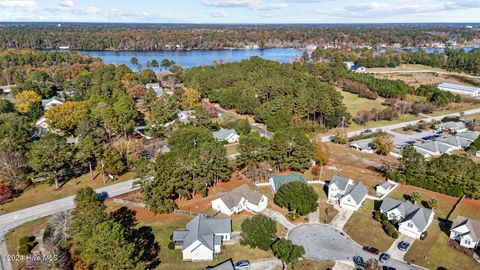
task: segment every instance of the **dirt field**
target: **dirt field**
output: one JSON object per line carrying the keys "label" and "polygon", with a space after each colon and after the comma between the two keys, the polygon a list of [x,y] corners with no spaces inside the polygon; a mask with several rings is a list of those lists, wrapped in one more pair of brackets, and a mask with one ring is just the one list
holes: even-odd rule
{"label": "dirt field", "polygon": [[[466,85],[474,83],[480,83],[480,80],[476,79],[466,79],[462,77],[452,75],[438,74],[433,72],[431,73],[401,73],[379,74],[373,75],[377,78],[387,79],[394,80],[401,80],[413,86],[417,87],[421,85],[430,84],[453,83],[458,84],[462,84]],[[393,69],[372,69],[378,71],[390,71]]]}

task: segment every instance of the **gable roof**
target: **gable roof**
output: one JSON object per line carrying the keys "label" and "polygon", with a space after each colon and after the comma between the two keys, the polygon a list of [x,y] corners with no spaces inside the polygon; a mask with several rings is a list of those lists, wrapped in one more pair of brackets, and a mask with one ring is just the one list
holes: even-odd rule
{"label": "gable roof", "polygon": [[259,204],[261,200],[263,195],[260,193],[251,189],[250,188],[247,184],[244,184],[221,196],[220,195],[220,199],[228,206],[226,207],[232,208],[236,206],[240,203],[241,199],[244,198],[249,202],[257,205]]}
{"label": "gable roof", "polygon": [[163,93],[163,88],[161,87],[159,83],[148,83],[144,86],[148,89],[148,88],[152,88],[155,92],[157,96],[162,96],[164,92]]}
{"label": "gable roof", "polygon": [[305,180],[303,175],[294,173],[293,172],[291,173],[283,176],[275,174],[271,174],[270,177],[271,178],[273,179],[274,187],[275,191],[279,190],[281,187],[282,186],[291,182],[301,182],[307,184],[307,181]]}
{"label": "gable roof", "polygon": [[350,195],[352,198],[357,204],[361,202],[367,194],[368,193],[368,189],[365,186],[361,181],[360,181],[353,185],[348,185],[347,189],[344,195],[345,196]]}
{"label": "gable roof", "polygon": [[221,237],[215,234],[223,234],[231,232],[231,219],[225,218],[223,219],[207,218],[204,214],[198,215],[188,223],[185,230],[175,230],[173,234],[173,241],[183,241],[183,249],[187,248],[197,240],[201,242],[205,246],[214,252],[215,245],[219,245],[221,242]]}
{"label": "gable roof", "polygon": [[464,132],[458,133],[455,135],[465,139],[469,140],[473,142],[474,141],[480,136],[480,132],[476,131],[468,131]]}
{"label": "gable roof", "polygon": [[343,191],[346,190],[346,189],[348,185],[351,180],[347,178],[340,176],[334,175],[331,180],[329,185],[335,184],[338,189]]}
{"label": "gable roof", "polygon": [[386,189],[384,190],[389,190],[392,186],[392,184],[391,184],[387,181],[383,182],[383,183],[376,186],[377,188],[380,187]]}
{"label": "gable roof", "polygon": [[454,229],[464,225],[468,228],[470,237],[475,241],[479,241],[480,239],[480,221],[475,220],[471,219],[461,216],[457,216],[457,217],[453,222],[451,228],[451,230],[455,230]]}
{"label": "gable roof", "polygon": [[471,142],[462,137],[450,135],[448,135],[436,139],[436,141],[437,141],[456,147],[468,147],[471,143]]}
{"label": "gable roof", "polygon": [[55,101],[60,103],[64,103],[66,99],[55,96],[51,97],[53,98],[47,99],[43,99],[42,102],[42,106],[44,107],[50,103],[50,102]]}
{"label": "gable roof", "polygon": [[218,131],[212,133],[214,138],[218,140],[226,140],[231,136],[237,135],[236,131],[233,129],[223,129],[223,128]]}
{"label": "gable roof", "polygon": [[205,269],[212,270],[235,270],[235,268],[232,259],[229,259],[212,267],[208,267]]}
{"label": "gable roof", "polygon": [[401,223],[408,221],[413,222],[418,229],[422,232],[427,227],[430,217],[434,212],[430,209],[420,207],[409,202],[402,202],[398,200],[388,197],[386,197],[382,202],[380,209],[383,212],[387,212],[396,209],[400,212],[403,217],[404,217]]}
{"label": "gable roof", "polygon": [[419,144],[413,146],[416,148],[420,148],[420,149],[435,153],[442,153],[440,154],[447,153],[450,149],[454,148],[453,147],[444,143],[437,141],[431,141],[423,143]]}
{"label": "gable roof", "polygon": [[449,121],[450,122],[446,122],[438,124],[437,123],[437,128],[441,128],[445,129],[456,130],[466,129],[468,127],[464,124],[466,123],[461,122]]}

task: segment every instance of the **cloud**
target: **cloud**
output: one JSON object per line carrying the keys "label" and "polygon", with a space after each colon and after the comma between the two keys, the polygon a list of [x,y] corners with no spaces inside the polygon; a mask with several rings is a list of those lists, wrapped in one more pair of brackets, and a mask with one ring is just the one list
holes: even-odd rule
{"label": "cloud", "polygon": [[205,12],[212,17],[228,17],[228,14],[223,10],[213,10],[211,11]]}
{"label": "cloud", "polygon": [[19,10],[23,10],[34,11],[40,8],[37,2],[35,1],[23,1],[11,0],[7,0],[5,1],[0,1],[0,8],[6,8]]}
{"label": "cloud", "polygon": [[259,0],[203,0],[202,2],[205,6],[221,8],[247,8],[251,10],[260,10],[267,11],[281,9],[288,7],[288,4],[283,2],[281,3],[265,3]]}
{"label": "cloud", "polygon": [[66,8],[74,8],[75,6],[75,2],[72,0],[65,0],[64,2],[60,3],[60,6]]}

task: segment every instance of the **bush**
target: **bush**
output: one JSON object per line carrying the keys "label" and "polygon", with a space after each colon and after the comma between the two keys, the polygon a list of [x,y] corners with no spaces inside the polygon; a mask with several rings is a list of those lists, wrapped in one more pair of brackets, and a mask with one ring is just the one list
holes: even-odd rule
{"label": "bush", "polygon": [[388,221],[388,217],[386,213],[383,213],[381,216],[381,220],[383,220]]}
{"label": "bush", "polygon": [[390,221],[391,224],[395,226],[398,224],[398,220],[394,219]]}
{"label": "bush", "polygon": [[382,221],[381,220],[382,215],[380,211],[375,211],[374,214],[374,219],[378,222]]}
{"label": "bush", "polygon": [[26,244],[24,245],[19,246],[18,250],[18,254],[21,255],[28,255],[30,252],[31,251],[29,246]]}
{"label": "bush", "polygon": [[168,249],[170,250],[174,250],[175,249],[175,245],[174,242],[169,242],[168,245]]}
{"label": "bush", "polygon": [[388,223],[387,222],[384,226],[383,224],[383,228],[387,235],[393,238],[398,238],[398,233],[396,229],[392,224]]}
{"label": "bush", "polygon": [[426,231],[422,233],[420,237],[420,240],[425,240],[427,238],[428,234],[428,232]]}
{"label": "bush", "polygon": [[297,213],[293,212],[289,212],[287,215],[287,217],[288,219],[293,221],[298,219],[299,217],[300,219],[300,215]]}
{"label": "bush", "polygon": [[28,236],[24,236],[23,238],[22,236],[19,240],[19,246],[27,245],[27,244],[32,241],[30,241],[30,237]]}
{"label": "bush", "polygon": [[43,234],[42,239],[44,240],[42,241],[47,241],[50,237],[52,232],[52,228],[49,223],[45,228]]}
{"label": "bush", "polygon": [[381,220],[381,225],[383,226],[385,226],[390,223],[386,220]]}

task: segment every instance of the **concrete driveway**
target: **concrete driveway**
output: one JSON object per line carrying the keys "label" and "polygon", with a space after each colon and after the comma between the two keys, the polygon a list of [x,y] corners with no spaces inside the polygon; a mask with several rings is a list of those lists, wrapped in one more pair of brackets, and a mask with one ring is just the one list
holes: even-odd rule
{"label": "concrete driveway", "polygon": [[[332,226],[323,224],[310,224],[296,227],[289,232],[288,239],[290,240],[295,244],[304,246],[305,252],[305,256],[310,259],[320,261],[329,261],[333,260],[338,261],[348,261],[352,262],[354,256],[361,256],[366,261],[371,258],[374,258],[378,259],[379,255],[373,255],[362,250],[362,247],[349,238],[349,236],[342,231],[337,229]],[[395,259],[390,259],[385,265],[398,269],[407,270],[413,270],[424,269]]]}
{"label": "concrete driveway", "polygon": [[296,227],[297,226],[293,224],[289,221],[287,219],[285,216],[278,212],[269,208],[266,208],[260,212],[276,221],[282,225],[288,230],[290,230]]}
{"label": "concrete driveway", "polygon": [[[393,258],[403,261],[405,259],[403,259],[406,253],[416,239],[402,234],[399,234],[399,237],[395,240],[387,251],[392,257]],[[410,244],[409,248],[405,251],[401,251],[398,247],[398,244],[402,241],[404,241],[410,243]]]}
{"label": "concrete driveway", "polygon": [[338,209],[338,213],[337,214],[331,222],[330,225],[331,225],[339,229],[343,229],[343,228],[350,218],[355,211],[347,209],[342,208],[335,204],[334,206],[337,211]]}
{"label": "concrete driveway", "polygon": [[281,260],[277,259],[273,259],[275,260],[270,260],[257,262],[251,263],[249,270],[269,270],[277,268],[282,266],[282,264]]}

